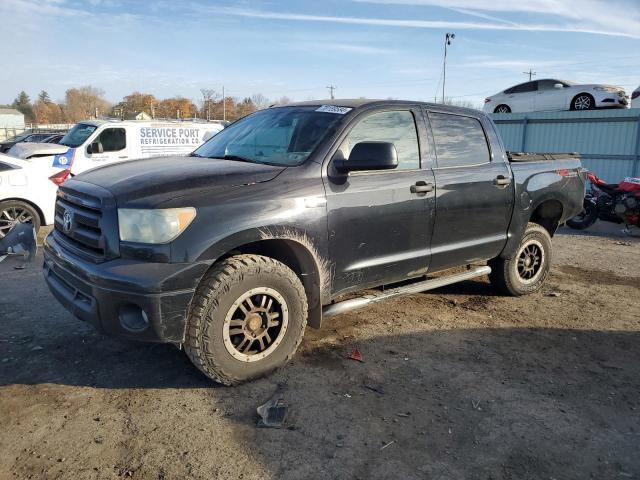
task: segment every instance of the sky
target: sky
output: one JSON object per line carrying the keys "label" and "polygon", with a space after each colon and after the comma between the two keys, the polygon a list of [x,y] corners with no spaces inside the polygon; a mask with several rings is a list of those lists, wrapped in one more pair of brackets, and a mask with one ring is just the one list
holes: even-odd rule
{"label": "sky", "polygon": [[62,100],[66,89],[87,84],[102,89],[111,103],[136,90],[163,98],[179,95],[198,101],[203,87],[240,98],[260,93],[273,100],[283,96],[296,100],[328,98],[328,85],[334,85],[336,98],[394,98],[432,101],[442,95],[442,69],[445,33],[456,33],[447,53],[446,96],[479,104],[488,96],[529,78],[523,72],[533,69],[539,78],[556,78],[585,83],[605,83],[623,86],[630,92],[640,84],[640,0],[283,0],[279,1],[149,0],[0,0],[0,103],[11,103],[22,89],[34,99],[40,90],[46,90],[53,100]]}

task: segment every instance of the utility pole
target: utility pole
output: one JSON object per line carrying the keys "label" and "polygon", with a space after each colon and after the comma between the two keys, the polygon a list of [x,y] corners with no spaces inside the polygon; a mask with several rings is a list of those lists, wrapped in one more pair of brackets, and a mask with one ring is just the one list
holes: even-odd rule
{"label": "utility pole", "polygon": [[445,104],[445,94],[446,74],[446,70],[447,50],[447,46],[451,45],[451,40],[455,39],[455,33],[446,33],[445,40],[444,48],[443,69],[443,74],[442,97],[442,103]]}
{"label": "utility pole", "polygon": [[223,84],[222,89],[222,93],[223,111],[223,121],[226,121],[226,103],[225,92],[225,88]]}
{"label": "utility pole", "polygon": [[521,72],[524,74],[529,76],[529,81],[533,80],[532,79],[532,76],[535,76],[537,73],[533,71],[532,72],[532,68],[531,70],[530,68],[528,72]]}
{"label": "utility pole", "polygon": [[335,99],[334,94],[334,90],[338,88],[332,84],[326,87],[330,92],[330,97],[332,100]]}

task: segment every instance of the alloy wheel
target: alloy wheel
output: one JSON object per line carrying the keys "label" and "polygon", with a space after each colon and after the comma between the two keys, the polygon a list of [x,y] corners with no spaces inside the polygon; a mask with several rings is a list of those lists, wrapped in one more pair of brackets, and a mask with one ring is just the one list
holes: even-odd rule
{"label": "alloy wheel", "polygon": [[575,110],[586,110],[590,109],[592,105],[592,98],[586,95],[582,95],[578,97],[577,97],[574,102],[574,106]]}
{"label": "alloy wheel", "polygon": [[32,214],[24,208],[17,206],[4,208],[0,213],[0,238],[2,238],[16,225],[20,223],[33,222]]}
{"label": "alloy wheel", "polygon": [[287,329],[289,317],[288,309],[285,299],[276,290],[266,287],[258,287],[247,292],[238,298],[230,308],[225,318],[223,329],[223,340],[227,351],[235,358],[241,361],[250,362],[261,360],[273,353],[284,338]]}
{"label": "alloy wheel", "polygon": [[521,246],[517,256],[516,270],[521,280],[525,283],[532,283],[536,281],[543,267],[545,259],[543,245],[538,241],[532,239]]}

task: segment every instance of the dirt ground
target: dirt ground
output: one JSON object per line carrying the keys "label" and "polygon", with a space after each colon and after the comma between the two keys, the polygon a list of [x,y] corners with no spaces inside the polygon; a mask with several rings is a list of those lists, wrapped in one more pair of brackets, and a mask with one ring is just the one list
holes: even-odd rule
{"label": "dirt ground", "polygon": [[[267,378],[234,388],[219,387],[206,380],[174,346],[136,343],[101,336],[61,308],[46,289],[40,270],[41,257],[27,270],[15,270],[16,258],[0,262],[0,478],[132,479],[302,479],[640,479],[640,238],[623,237],[613,229],[606,233],[555,236],[555,264],[543,292],[517,299],[494,295],[485,278],[399,299],[327,320],[321,331],[308,330],[300,352],[288,366]],[[285,429],[257,429],[255,408],[270,398],[280,383],[285,385],[289,412]],[[355,345],[363,354],[364,364],[345,358]]]}

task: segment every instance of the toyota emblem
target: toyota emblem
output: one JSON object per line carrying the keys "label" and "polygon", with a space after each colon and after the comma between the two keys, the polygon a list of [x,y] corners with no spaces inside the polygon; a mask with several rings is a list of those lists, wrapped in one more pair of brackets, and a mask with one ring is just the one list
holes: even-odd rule
{"label": "toyota emblem", "polygon": [[72,227],[73,216],[71,212],[67,211],[65,211],[63,218],[63,229],[65,233],[69,233]]}

